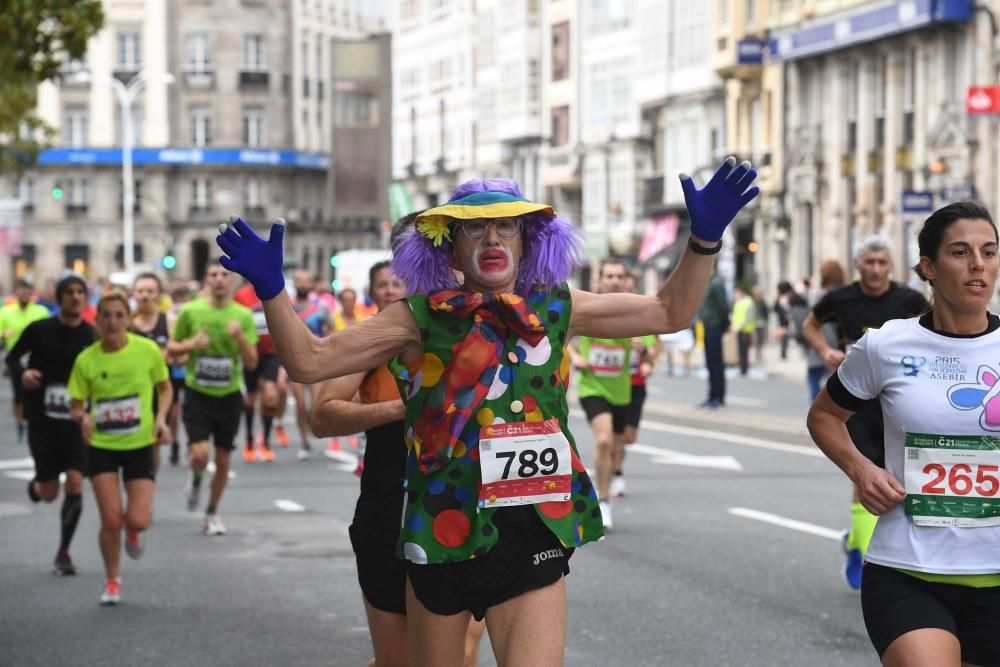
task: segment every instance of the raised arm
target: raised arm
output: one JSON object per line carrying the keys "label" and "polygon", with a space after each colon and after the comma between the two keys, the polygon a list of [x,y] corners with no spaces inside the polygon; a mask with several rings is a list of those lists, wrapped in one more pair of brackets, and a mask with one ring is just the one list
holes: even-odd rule
{"label": "raised arm", "polygon": [[219,259],[225,268],[244,276],[253,286],[262,303],[269,330],[278,355],[291,380],[303,383],[312,383],[372,369],[401,354],[406,361],[420,354],[421,338],[414,316],[405,302],[396,302],[378,315],[335,334],[321,338],[315,337],[295,311],[289,297],[284,289],[284,278],[281,270],[285,221],[280,219],[272,225],[269,239],[265,242],[242,220],[233,216],[231,225],[222,225],[216,241],[225,254]]}
{"label": "raised arm", "polygon": [[691,242],[711,254],[698,253],[690,247],[686,248],[680,262],[654,296],[627,294],[595,294],[577,290],[573,292],[573,304],[569,334],[607,338],[621,338],[650,334],[673,333],[689,326],[694,318],[714,268],[714,250],[718,248],[724,231],[739,211],[759,193],[759,189],[751,186],[757,174],[747,161],[735,166],[735,158],[730,157],[719,168],[704,189],[698,191],[689,177],[682,174],[681,180],[691,223]]}

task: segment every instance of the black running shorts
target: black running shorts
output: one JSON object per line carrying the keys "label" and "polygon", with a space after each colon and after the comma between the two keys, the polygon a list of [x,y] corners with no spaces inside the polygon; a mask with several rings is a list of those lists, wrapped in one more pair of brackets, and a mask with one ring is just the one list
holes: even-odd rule
{"label": "black running shorts", "polygon": [[24,391],[22,383],[22,379],[21,375],[15,373],[11,373],[10,378],[13,395],[13,403],[23,403],[23,395]]}
{"label": "black running shorts", "polygon": [[228,451],[233,450],[235,437],[238,431],[244,404],[242,393],[238,391],[219,397],[207,395],[187,387],[184,394],[182,417],[190,444],[211,440],[216,448]]}
{"label": "black running shorts", "polygon": [[632,385],[632,399],[629,405],[625,407],[625,427],[630,426],[637,429],[640,423],[643,407],[646,397],[647,391],[645,385]]}
{"label": "black running shorts", "polygon": [[497,510],[494,519],[499,535],[499,542],[483,556],[460,562],[424,565],[407,562],[407,573],[417,599],[431,612],[441,615],[453,615],[469,610],[478,621],[484,619],[487,609],[530,591],[543,588],[557,582],[570,571],[568,563],[574,549],[562,547],[558,539],[542,522],[533,506],[523,506]]}
{"label": "black running shorts", "polygon": [[356,558],[359,584],[365,599],[374,608],[384,612],[405,615],[406,562],[396,557],[396,545],[366,534],[353,523],[349,528],[350,539]]}
{"label": "black running shorts", "polygon": [[123,481],[127,482],[134,479],[144,479],[155,480],[156,473],[154,460],[153,445],[129,450],[116,450],[106,449],[90,446],[87,451],[89,474],[92,480],[96,475],[104,473],[117,473],[121,471]]}
{"label": "black running shorts", "polygon": [[29,422],[28,441],[30,451],[35,463],[35,478],[40,482],[57,480],[60,474],[69,470],[76,470],[82,473],[86,472],[86,447],[79,425],[73,421],[56,419],[42,416]]}
{"label": "black running shorts", "polygon": [[612,414],[613,429],[614,433],[619,435],[623,433],[627,423],[628,409],[629,405],[617,406],[610,404],[604,397],[592,396],[579,398],[581,406],[584,411],[589,422],[601,414],[608,413]]}
{"label": "black running shorts", "polygon": [[955,635],[961,644],[961,655],[963,662],[979,665],[1000,665],[1000,609],[1000,587],[978,588],[948,584],[926,582],[892,568],[866,563],[863,570],[861,596],[865,623],[871,640],[881,658],[895,639],[911,631],[929,628],[943,629]]}

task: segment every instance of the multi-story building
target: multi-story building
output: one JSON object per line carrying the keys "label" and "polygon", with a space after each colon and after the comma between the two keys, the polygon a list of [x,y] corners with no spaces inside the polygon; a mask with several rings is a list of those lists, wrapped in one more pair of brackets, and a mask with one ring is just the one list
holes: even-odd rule
{"label": "multi-story building", "polygon": [[[11,260],[13,275],[52,276],[65,267],[98,277],[122,268],[122,119],[111,78],[129,85],[143,71],[147,83],[132,103],[135,193],[135,258],[139,267],[155,267],[166,254],[176,256],[175,276],[199,277],[214,249],[215,226],[236,211],[261,229],[273,218],[284,215],[291,224],[286,242],[290,258],[305,260],[313,249],[377,244],[388,207],[384,196],[372,202],[363,217],[354,209],[346,220],[329,197],[334,189],[327,176],[338,125],[380,122],[371,97],[359,100],[335,89],[334,82],[355,77],[334,71],[334,52],[341,41],[362,38],[374,25],[360,14],[357,0],[300,1],[226,0],[215,2],[176,0],[133,0],[106,4],[107,27],[93,39],[83,61],[67,63],[61,81],[43,84],[39,92],[39,114],[60,132],[59,147],[42,152],[38,164],[15,184],[25,206],[22,252]],[[328,257],[315,257],[305,265],[322,273],[329,270]]]}
{"label": "multi-story building", "polygon": [[580,62],[579,58],[581,38],[577,0],[553,0],[542,5],[542,78],[541,91],[543,127],[543,142],[540,150],[542,198],[553,205],[560,216],[577,224],[582,221],[582,146],[580,142]]}
{"label": "multi-story building", "polygon": [[771,85],[783,121],[779,159],[773,160],[782,189],[772,203],[774,210],[759,238],[777,246],[765,269],[771,285],[778,278],[816,275],[820,261],[833,257],[851,268],[851,258],[859,240],[873,232],[884,235],[893,249],[896,279],[912,281],[911,268],[917,261],[915,234],[932,208],[955,199],[982,198],[988,205],[997,206],[996,132],[989,123],[967,116],[964,102],[967,85],[994,81],[994,25],[990,2],[974,8],[971,0],[883,2],[840,1],[817,4],[788,0],[771,4],[769,59],[781,68]]}
{"label": "multi-story building", "polygon": [[638,256],[640,262],[649,264],[660,273],[671,270],[685,246],[689,223],[678,176],[682,173],[689,174],[701,184],[714,173],[725,146],[725,130],[722,82],[712,68],[712,12],[709,3],[688,3],[681,0],[644,0],[641,9],[641,62],[639,96],[646,131],[650,136],[652,148],[650,170],[644,178],[643,197],[645,228]]}
{"label": "multi-story building", "polygon": [[594,0],[581,6],[579,13],[581,39],[579,61],[580,110],[579,115],[582,162],[582,227],[587,255],[596,259],[609,254],[627,256],[635,252],[641,214],[640,175],[644,173],[649,151],[641,131],[640,110],[637,100],[637,76],[639,60],[639,27],[635,0]]}

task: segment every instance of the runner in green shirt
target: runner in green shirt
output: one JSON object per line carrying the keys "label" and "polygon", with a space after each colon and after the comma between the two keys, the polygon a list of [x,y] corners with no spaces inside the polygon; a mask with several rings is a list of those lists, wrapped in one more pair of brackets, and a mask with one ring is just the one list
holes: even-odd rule
{"label": "runner in green shirt", "polygon": [[[34,291],[31,283],[22,279],[15,284],[15,301],[5,305],[0,310],[0,331],[5,349],[9,351],[14,347],[25,328],[32,322],[48,318],[50,314],[46,308],[32,301]],[[13,373],[10,377],[13,393],[13,412],[16,420],[17,436],[17,443],[23,442],[25,430],[25,421],[23,407],[23,388],[20,376]]]}
{"label": "runner in green shirt", "polygon": [[[106,572],[106,580],[100,604],[111,605],[119,603],[121,594],[120,560],[122,528],[126,533],[125,550],[131,558],[139,558],[144,550],[139,534],[149,525],[153,499],[155,474],[153,449],[158,443],[170,441],[170,432],[166,420],[173,394],[166,364],[158,346],[151,341],[128,332],[130,317],[128,298],[122,291],[111,291],[102,296],[97,305],[97,322],[101,338],[77,356],[68,383],[71,418],[80,424],[88,447],[88,470],[101,518],[99,541]],[[123,510],[118,471],[124,483],[127,503]],[[154,388],[159,409],[153,414]]]}
{"label": "runner in green shirt", "polygon": [[[603,339],[580,336],[569,348],[574,368],[578,371],[579,382],[578,391],[580,402],[590,424],[595,444],[596,486],[604,529],[613,529],[610,487],[613,473],[616,469],[615,453],[623,448],[627,413],[632,394],[629,360],[632,350],[632,338]],[[622,293],[628,271],[620,259],[608,258],[601,261],[597,284],[597,292],[603,294]]]}
{"label": "runner in green shirt", "polygon": [[198,505],[202,476],[208,462],[210,443],[214,441],[216,470],[213,475],[210,499],[203,522],[203,532],[208,535],[223,535],[227,531],[217,511],[228,477],[231,454],[243,409],[241,387],[242,367],[255,368],[258,360],[256,346],[258,337],[251,310],[232,300],[234,276],[216,261],[210,261],[206,270],[205,283],[210,295],[188,303],[179,311],[167,350],[170,355],[187,355],[183,416],[184,425],[189,437],[191,475],[185,491],[188,510],[194,511]]}

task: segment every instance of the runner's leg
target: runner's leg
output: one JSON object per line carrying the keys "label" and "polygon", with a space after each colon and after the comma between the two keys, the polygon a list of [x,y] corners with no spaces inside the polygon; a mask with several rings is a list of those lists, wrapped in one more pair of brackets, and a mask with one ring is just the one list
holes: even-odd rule
{"label": "runner's leg", "polygon": [[595,446],[595,466],[597,481],[597,491],[599,500],[607,500],[609,496],[609,488],[613,469],[613,452],[615,441],[613,431],[612,412],[605,412],[594,416],[590,423],[594,438]]}
{"label": "runner's leg", "polygon": [[99,535],[99,544],[105,566],[107,580],[119,577],[121,549],[121,536],[124,520],[119,485],[119,476],[117,472],[104,472],[91,477],[91,482],[99,512],[101,525]]}
{"label": "runner's leg", "polygon": [[482,639],[486,629],[485,621],[478,621],[474,619],[470,619],[465,642],[465,658],[464,667],[477,667],[479,650]]}
{"label": "runner's leg", "polygon": [[365,606],[373,647],[376,667],[407,667],[409,664],[407,646],[407,619],[405,615],[378,610],[365,599]]}
{"label": "runner's leg", "polygon": [[435,614],[427,609],[417,598],[409,581],[407,581],[406,590],[407,628],[410,662],[413,667],[461,667],[464,659],[466,634],[471,615],[470,611],[448,616]]}
{"label": "runner's leg", "polygon": [[[311,449],[309,441],[308,414],[308,406],[306,398],[307,390],[307,386],[300,383],[290,383],[296,403],[296,419],[301,441],[301,445],[303,450],[307,451]],[[311,395],[311,389],[307,392]]]}
{"label": "runner's leg", "polygon": [[212,479],[210,500],[208,513],[211,514],[215,512],[221,500],[222,495],[228,481],[228,474],[230,467],[230,460],[231,450],[220,447],[215,447],[215,464],[216,468]]}
{"label": "runner's leg", "polygon": [[64,488],[64,501],[60,512],[61,532],[59,554],[67,553],[82,513],[82,499],[83,475],[81,471],[73,469],[68,469],[66,474],[67,476]]}
{"label": "runner's leg", "polygon": [[891,643],[882,657],[883,667],[931,667],[956,666],[961,663],[961,646],[957,637],[946,630],[938,628],[925,628],[906,633]]}
{"label": "runner's leg", "polygon": [[155,483],[152,479],[138,478],[126,481],[125,485],[127,500],[127,504],[125,512],[125,519],[126,527],[139,533],[148,527],[150,520],[155,490]]}
{"label": "runner's leg", "polygon": [[494,652],[499,667],[515,667],[529,664],[533,667],[560,667],[563,663],[566,635],[566,623],[567,619],[565,577],[546,587],[529,591],[488,609],[486,615],[486,622]]}

